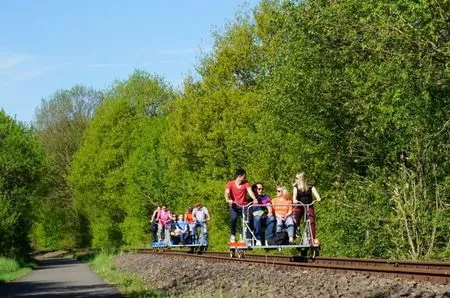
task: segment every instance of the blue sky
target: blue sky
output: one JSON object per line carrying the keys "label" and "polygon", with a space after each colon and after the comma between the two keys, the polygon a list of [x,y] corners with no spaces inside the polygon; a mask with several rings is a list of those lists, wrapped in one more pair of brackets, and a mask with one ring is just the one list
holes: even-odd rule
{"label": "blue sky", "polygon": [[134,69],[141,69],[153,74],[159,74],[175,86],[179,85],[187,74],[194,73],[200,52],[210,50],[212,42],[212,30],[224,30],[226,22],[232,20],[238,10],[249,10],[258,4],[258,0],[227,0],[219,1],[195,0],[173,1],[152,0],[142,1],[105,1],[101,0],[53,1],[40,0],[36,1],[17,0],[0,2],[0,106],[8,114],[18,120],[28,122],[33,120],[35,110],[43,98],[48,98],[59,89],[69,89],[76,84],[80,84],[102,90],[110,86],[113,81],[126,79]]}

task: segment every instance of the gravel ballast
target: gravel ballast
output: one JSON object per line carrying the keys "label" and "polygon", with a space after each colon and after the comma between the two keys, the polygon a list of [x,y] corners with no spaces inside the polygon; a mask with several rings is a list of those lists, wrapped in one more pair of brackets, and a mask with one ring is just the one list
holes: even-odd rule
{"label": "gravel ballast", "polygon": [[294,268],[281,269],[269,265],[265,266],[234,263],[215,263],[196,258],[155,255],[147,255],[130,253],[117,257],[115,261],[120,270],[134,273],[143,279],[148,286],[165,295],[204,297],[450,297],[450,285],[435,284],[427,282],[417,282],[408,280],[373,277],[357,274],[350,274],[328,273],[315,270],[301,270]]}

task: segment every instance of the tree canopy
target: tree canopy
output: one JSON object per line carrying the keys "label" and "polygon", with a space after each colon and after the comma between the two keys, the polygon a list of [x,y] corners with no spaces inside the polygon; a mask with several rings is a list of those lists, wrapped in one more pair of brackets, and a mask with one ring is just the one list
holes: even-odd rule
{"label": "tree canopy", "polygon": [[[73,191],[76,212],[88,221],[82,234],[90,236],[93,247],[111,248],[146,245],[149,241],[148,218],[158,204],[167,204],[177,215],[199,200],[211,211],[210,240],[211,249],[225,249],[228,237],[226,228],[229,216],[223,198],[224,186],[237,168],[246,168],[250,182],[263,181],[270,196],[277,185],[285,185],[290,189],[297,171],[305,171],[324,199],[316,208],[318,226],[317,233],[323,244],[323,254],[341,256],[422,259],[448,259],[450,255],[450,133],[449,49],[450,45],[450,1],[412,0],[364,2],[354,0],[324,1],[264,0],[253,11],[240,13],[222,32],[215,32],[213,50],[199,59],[196,76],[186,77],[181,92],[175,92],[161,77],[136,70],[127,80],[114,83],[99,106],[79,126],[75,116],[65,121],[69,110],[62,99],[59,103],[65,112],[51,119],[71,135],[68,145],[57,140],[65,133],[55,134],[45,115],[50,101],[39,110],[38,137],[49,146],[59,175],[68,175],[67,190]],[[67,101],[69,107],[78,101]],[[56,96],[65,99],[65,92]]]}
{"label": "tree canopy", "polygon": [[30,247],[27,238],[32,222],[32,210],[33,202],[38,199],[38,195],[40,192],[40,184],[45,167],[45,156],[43,151],[33,136],[31,129],[13,119],[5,114],[4,110],[0,110],[0,219],[0,255],[14,256],[23,254],[29,251]]}

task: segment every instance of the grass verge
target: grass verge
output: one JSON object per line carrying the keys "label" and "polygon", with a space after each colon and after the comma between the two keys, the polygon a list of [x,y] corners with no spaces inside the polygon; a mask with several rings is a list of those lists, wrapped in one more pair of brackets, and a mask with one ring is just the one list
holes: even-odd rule
{"label": "grass verge", "polygon": [[79,260],[89,264],[91,268],[107,282],[112,285],[127,297],[134,298],[161,297],[165,297],[165,296],[146,286],[142,280],[136,275],[126,272],[119,271],[113,261],[114,255],[102,252],[98,253],[93,253],[81,255],[75,255],[74,257]]}
{"label": "grass verge", "polygon": [[28,274],[32,269],[36,267],[36,263],[30,260],[20,259],[22,258],[16,259],[7,258],[3,257],[0,257],[0,283],[3,283],[12,281],[22,277]]}

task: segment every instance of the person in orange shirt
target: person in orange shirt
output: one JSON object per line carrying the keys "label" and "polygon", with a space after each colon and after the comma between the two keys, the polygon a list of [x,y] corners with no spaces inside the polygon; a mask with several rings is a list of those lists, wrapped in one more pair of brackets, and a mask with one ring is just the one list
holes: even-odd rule
{"label": "person in orange shirt", "polygon": [[185,215],[185,220],[189,228],[189,234],[191,237],[191,241],[193,244],[196,236],[195,225],[195,221],[193,213],[193,209],[192,207],[188,207],[186,210]]}
{"label": "person in orange shirt", "polygon": [[293,243],[294,239],[294,222],[293,215],[292,200],[288,191],[285,186],[278,186],[277,189],[276,199],[275,197],[272,201],[273,214],[275,214],[276,222],[276,233],[281,232],[283,227],[286,226],[289,238],[289,244]]}

